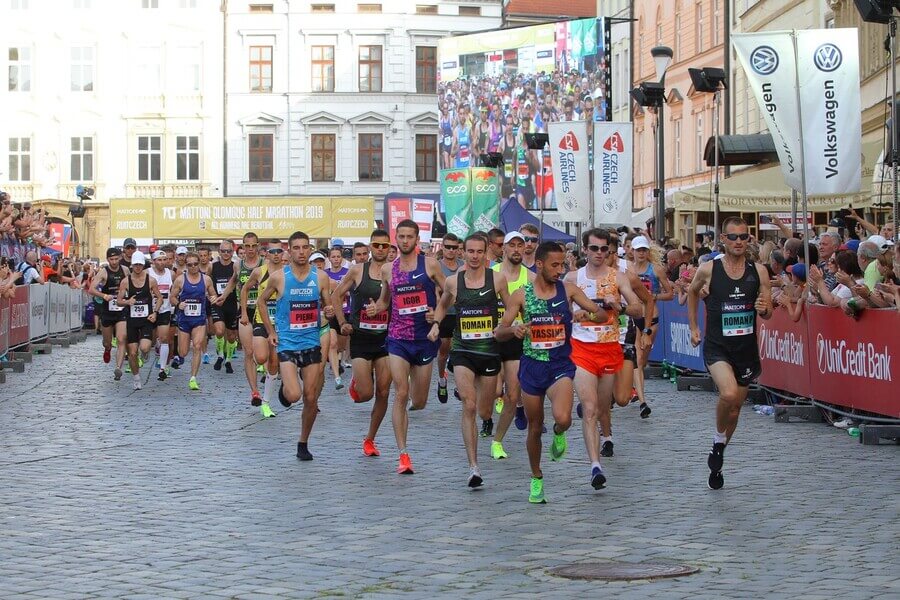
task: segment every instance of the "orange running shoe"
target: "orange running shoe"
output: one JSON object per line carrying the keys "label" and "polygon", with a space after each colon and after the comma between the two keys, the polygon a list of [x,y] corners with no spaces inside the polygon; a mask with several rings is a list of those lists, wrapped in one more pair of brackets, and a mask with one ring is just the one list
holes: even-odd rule
{"label": "orange running shoe", "polygon": [[106,363],[110,363],[111,359],[111,349],[107,348],[105,350],[104,348],[103,358],[103,362]]}
{"label": "orange running shoe", "polygon": [[380,452],[377,448],[373,440],[368,438],[363,440],[363,451],[365,456],[374,457],[380,456]]}
{"label": "orange running shoe", "polygon": [[397,470],[397,474],[413,474],[414,471],[412,467],[411,460],[407,452],[399,455],[399,462]]}
{"label": "orange running shoe", "polygon": [[360,399],[356,386],[355,379],[351,378],[349,389],[349,395],[354,402],[357,403],[363,402]]}

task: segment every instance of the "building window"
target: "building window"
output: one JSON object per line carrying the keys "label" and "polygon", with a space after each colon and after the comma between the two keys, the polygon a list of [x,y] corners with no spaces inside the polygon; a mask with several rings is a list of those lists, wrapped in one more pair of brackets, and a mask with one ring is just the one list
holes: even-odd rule
{"label": "building window", "polygon": [[179,0],[179,8],[186,9],[192,9],[197,8],[197,0]]}
{"label": "building window", "polygon": [[8,175],[9,181],[21,181],[19,182],[31,181],[31,171],[30,167],[31,149],[30,138],[9,138],[8,143],[9,152],[8,157]]}
{"label": "building window", "polygon": [[73,9],[91,9],[91,0],[73,0]]}
{"label": "building window", "polygon": [[674,171],[673,175],[677,177],[681,175],[682,138],[682,123],[681,119],[676,119],[674,123]]}
{"label": "building window", "polygon": [[711,13],[713,17],[711,25],[712,33],[712,44],[715,48],[719,43],[720,12],[719,4],[715,0],[711,0],[712,6]]}
{"label": "building window", "polygon": [[335,13],[335,4],[315,3],[311,5],[311,12],[316,13],[316,12],[323,13],[321,12],[330,13]]}
{"label": "building window", "polygon": [[432,94],[436,93],[436,47],[426,46],[416,46],[416,92]]}
{"label": "building window", "polygon": [[704,48],[703,43],[703,8],[702,3],[697,3],[695,7],[695,36],[696,52],[698,53],[702,52]]}
{"label": "building window", "polygon": [[10,0],[10,6],[11,10],[27,10],[29,7],[29,0]]}
{"label": "building window", "polygon": [[142,4],[142,8],[147,9],[155,9],[159,8],[159,0],[141,0]]}
{"label": "building window", "polygon": [[676,11],[674,18],[674,23],[673,60],[676,63],[680,60],[682,47],[681,18],[680,12]]}
{"label": "building window", "polygon": [[438,9],[437,5],[427,4],[416,4],[416,14],[438,14]]}
{"label": "building window", "polygon": [[663,43],[663,33],[662,14],[661,10],[657,10],[656,27],[656,45],[660,47]]}
{"label": "building window", "polygon": [[333,134],[315,134],[311,136],[312,138],[312,181],[319,181],[324,182],[335,181],[336,149],[336,136]]}
{"label": "building window", "polygon": [[70,180],[77,182],[88,182],[93,181],[93,137],[72,137],[70,141]]}
{"label": "building window", "polygon": [[358,157],[359,167],[359,181],[381,181],[383,170],[383,143],[381,134],[359,134],[359,153]]}
{"label": "building window", "polygon": [[17,91],[19,92],[31,90],[31,65],[30,48],[24,47],[14,47],[8,49],[8,91]]}
{"label": "building window", "polygon": [[161,181],[161,136],[138,136],[138,181]]}
{"label": "building window", "polygon": [[250,49],[249,67],[250,71],[250,92],[272,92],[272,54],[273,50],[272,46],[251,46]]}
{"label": "building window", "polygon": [[360,46],[359,51],[359,92],[378,92],[382,91],[382,46]]}
{"label": "building window", "polygon": [[459,16],[481,16],[481,7],[477,6],[459,6]]}
{"label": "building window", "polygon": [[254,13],[274,13],[274,8],[273,4],[249,4],[249,12]]}
{"label": "building window", "polygon": [[417,134],[415,139],[416,141],[416,182],[433,182],[437,180],[437,136],[428,134]]}
{"label": "building window", "polygon": [[[623,71],[623,78],[619,81],[630,82],[634,80],[631,77],[630,48],[624,48],[622,65]],[[629,85],[620,85],[619,88],[621,95],[620,106],[628,105],[629,101]]]}
{"label": "building window", "polygon": [[273,150],[274,136],[271,134],[249,134],[249,180],[252,182],[271,182],[274,180],[273,173],[274,155]]}
{"label": "building window", "polygon": [[180,181],[199,181],[199,136],[176,136],[176,179]]}
{"label": "building window", "polygon": [[197,47],[180,47],[177,49],[178,57],[177,66],[179,79],[178,84],[182,91],[191,92],[199,92],[201,83],[201,48]]}
{"label": "building window", "polygon": [[136,88],[157,95],[161,93],[160,86],[160,47],[143,47],[138,50],[138,63],[135,75]]}
{"label": "building window", "polygon": [[312,46],[312,86],[314,92],[334,92],[334,46]]}
{"label": "building window", "polygon": [[360,13],[382,13],[382,4],[373,4],[357,4],[357,11]]}
{"label": "building window", "polygon": [[702,172],[704,169],[703,159],[704,141],[704,135],[703,118],[702,114],[697,114],[696,119],[696,145],[697,167],[697,172]]}
{"label": "building window", "polygon": [[70,49],[71,67],[71,83],[70,87],[71,91],[93,91],[94,59],[94,49],[91,47],[74,47]]}

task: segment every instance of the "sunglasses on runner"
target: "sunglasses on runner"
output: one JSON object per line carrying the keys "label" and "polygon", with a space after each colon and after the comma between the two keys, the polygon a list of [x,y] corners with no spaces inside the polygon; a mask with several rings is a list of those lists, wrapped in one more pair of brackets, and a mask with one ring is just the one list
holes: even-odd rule
{"label": "sunglasses on runner", "polygon": [[370,242],[370,246],[376,249],[383,250],[381,249],[386,249],[390,247],[390,243],[374,242]]}
{"label": "sunglasses on runner", "polygon": [[258,242],[257,244],[243,244],[243,247],[249,249],[254,249],[258,247],[259,246]]}
{"label": "sunglasses on runner", "polygon": [[750,233],[746,233],[736,234],[733,233],[729,234],[725,234],[726,239],[730,241],[735,241],[739,239],[742,241],[747,241],[750,237]]}
{"label": "sunglasses on runner", "polygon": [[459,249],[459,246],[457,245],[445,245],[442,247],[446,250],[452,250],[454,251]]}
{"label": "sunglasses on runner", "polygon": [[610,246],[606,245],[600,246],[595,244],[587,245],[587,249],[592,252],[608,252]]}
{"label": "sunglasses on runner", "polygon": [[526,242],[537,243],[538,243],[539,239],[538,237],[527,236],[523,236],[523,237]]}
{"label": "sunglasses on runner", "polygon": [[233,248],[219,248],[219,252],[222,253],[233,253]]}
{"label": "sunglasses on runner", "polygon": [[276,254],[280,254],[284,252],[283,248],[279,247],[272,247],[274,248],[270,248],[266,251],[269,253]]}
{"label": "sunglasses on runner", "polygon": [[199,262],[187,262],[185,263],[187,267],[199,267]]}

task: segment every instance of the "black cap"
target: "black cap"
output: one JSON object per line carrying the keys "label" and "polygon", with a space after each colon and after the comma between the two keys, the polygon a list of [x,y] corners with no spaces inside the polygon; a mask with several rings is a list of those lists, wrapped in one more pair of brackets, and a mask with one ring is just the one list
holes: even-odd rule
{"label": "black cap", "polygon": [[844,227],[844,220],[838,217],[833,217],[829,222],[829,227],[842,228]]}
{"label": "black cap", "polygon": [[122,255],[122,250],[118,248],[114,247],[112,247],[108,249],[106,253],[106,257],[109,258],[113,256],[118,256]]}
{"label": "black cap", "polygon": [[126,238],[123,244],[123,248],[127,248],[128,246],[132,246],[136,247],[137,245],[136,240],[133,238]]}

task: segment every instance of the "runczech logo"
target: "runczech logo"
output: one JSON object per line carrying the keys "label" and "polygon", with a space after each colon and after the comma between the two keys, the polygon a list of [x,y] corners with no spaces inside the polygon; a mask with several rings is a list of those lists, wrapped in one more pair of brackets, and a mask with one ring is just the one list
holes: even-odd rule
{"label": "runczech logo", "polygon": [[779,63],[778,55],[774,49],[769,46],[759,46],[751,52],[750,59],[751,67],[757,74],[765,76],[774,73],[778,67]]}
{"label": "runczech logo", "polygon": [[817,68],[824,72],[830,72],[834,71],[842,65],[842,54],[839,48],[833,44],[829,43],[825,43],[818,47],[814,54],[814,62]]}
{"label": "runczech logo", "polygon": [[458,194],[467,192],[467,185],[460,185],[458,186],[451,186],[446,188],[446,192],[449,194]]}
{"label": "runczech logo", "polygon": [[603,148],[608,151],[624,152],[624,142],[620,134],[617,132],[611,135],[603,144]]}
{"label": "runczech logo", "polygon": [[475,192],[496,192],[498,187],[494,184],[489,184],[487,185],[475,185]]}

